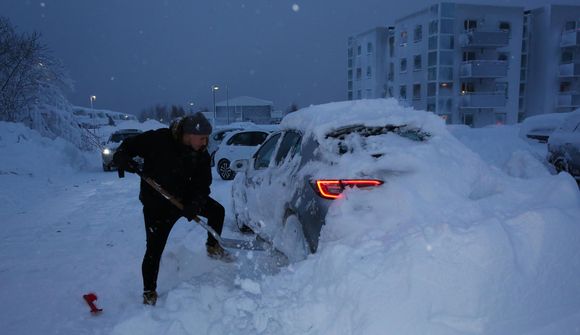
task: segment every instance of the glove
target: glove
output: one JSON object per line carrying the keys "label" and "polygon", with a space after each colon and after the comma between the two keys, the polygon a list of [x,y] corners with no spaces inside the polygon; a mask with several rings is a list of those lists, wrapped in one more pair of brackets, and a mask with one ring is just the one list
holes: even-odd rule
{"label": "glove", "polygon": [[139,166],[137,162],[136,162],[130,157],[120,150],[119,152],[116,152],[113,158],[114,162],[117,166],[120,169],[131,173],[135,173],[139,170]]}
{"label": "glove", "polygon": [[183,216],[187,218],[189,220],[187,221],[192,221],[195,217],[200,215],[203,207],[205,206],[206,201],[202,198],[198,198],[198,199],[190,201],[189,203],[184,206],[183,212]]}

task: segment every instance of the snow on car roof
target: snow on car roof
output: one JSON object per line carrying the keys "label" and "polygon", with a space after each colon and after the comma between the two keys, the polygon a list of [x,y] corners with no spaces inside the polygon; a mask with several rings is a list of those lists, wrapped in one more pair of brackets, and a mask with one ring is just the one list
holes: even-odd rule
{"label": "snow on car roof", "polygon": [[400,126],[405,125],[412,128],[418,128],[431,134],[440,134],[447,133],[444,121],[433,113],[415,110],[411,108],[402,106],[394,99],[371,99],[367,100],[360,100],[329,103],[307,107],[287,115],[280,124],[280,129],[298,129],[304,132],[305,136],[312,134],[318,139],[322,139],[331,131],[347,126],[355,124],[367,126],[376,126],[393,125]]}

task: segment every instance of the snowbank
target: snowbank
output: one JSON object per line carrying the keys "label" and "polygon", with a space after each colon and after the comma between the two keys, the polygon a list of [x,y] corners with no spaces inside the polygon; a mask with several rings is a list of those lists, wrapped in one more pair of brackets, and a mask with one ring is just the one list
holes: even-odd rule
{"label": "snowbank", "polygon": [[[344,199],[335,202],[328,213],[318,252],[305,260],[282,269],[278,274],[255,273],[242,265],[219,277],[194,276],[160,299],[155,309],[138,313],[115,327],[112,334],[359,334],[562,334],[577,331],[580,322],[580,195],[575,181],[567,174],[549,175],[533,157],[513,158],[520,144],[502,129],[489,128],[476,132],[465,132],[458,136],[475,148],[482,134],[504,145],[497,155],[476,154],[451,136],[442,122],[436,122],[424,114],[399,107],[392,101],[379,100],[338,103],[311,107],[285,117],[281,126],[302,125],[310,129],[313,136],[323,136],[330,129],[348,119],[367,125],[366,113],[385,114],[376,124],[396,123],[403,112],[407,113],[404,123],[413,122],[434,133],[432,150],[389,147],[389,153],[412,169],[408,173],[392,176],[385,185],[371,192],[350,190]],[[245,263],[254,261],[254,254],[248,254]]]}

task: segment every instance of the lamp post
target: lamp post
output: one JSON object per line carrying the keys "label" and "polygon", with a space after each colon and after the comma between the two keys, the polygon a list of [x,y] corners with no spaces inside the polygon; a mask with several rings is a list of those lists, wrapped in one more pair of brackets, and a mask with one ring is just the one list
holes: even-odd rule
{"label": "lamp post", "polygon": [[94,113],[93,102],[96,101],[96,97],[95,95],[91,95],[90,97],[90,101],[91,109]]}
{"label": "lamp post", "polygon": [[193,114],[193,110],[194,102],[189,102],[190,110],[190,114]]}
{"label": "lamp post", "polygon": [[213,125],[215,128],[216,124],[216,108],[215,93],[218,89],[219,91],[219,86],[218,86],[214,84],[211,88],[212,89],[213,101]]}

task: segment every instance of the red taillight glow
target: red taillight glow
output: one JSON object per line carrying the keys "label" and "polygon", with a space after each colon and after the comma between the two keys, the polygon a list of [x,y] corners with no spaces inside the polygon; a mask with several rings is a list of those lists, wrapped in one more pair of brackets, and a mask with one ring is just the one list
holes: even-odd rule
{"label": "red taillight glow", "polygon": [[378,186],[383,184],[383,181],[379,180],[368,180],[347,179],[343,180],[315,180],[316,187],[316,191],[324,198],[329,199],[339,199],[342,195],[342,191],[347,187],[355,187],[360,188],[373,187]]}

